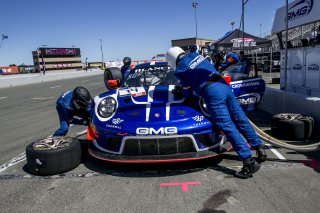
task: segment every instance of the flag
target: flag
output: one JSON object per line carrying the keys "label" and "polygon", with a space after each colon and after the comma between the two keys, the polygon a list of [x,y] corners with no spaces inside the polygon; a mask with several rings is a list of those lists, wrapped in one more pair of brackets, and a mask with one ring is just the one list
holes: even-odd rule
{"label": "flag", "polygon": [[3,34],[2,35],[2,40],[7,39],[8,39],[8,36]]}

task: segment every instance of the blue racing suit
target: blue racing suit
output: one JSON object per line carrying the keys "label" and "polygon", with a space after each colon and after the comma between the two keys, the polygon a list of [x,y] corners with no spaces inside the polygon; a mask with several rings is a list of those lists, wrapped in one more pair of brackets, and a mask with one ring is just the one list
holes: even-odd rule
{"label": "blue racing suit", "polygon": [[254,148],[260,146],[261,142],[252,127],[229,86],[218,74],[218,73],[210,63],[202,56],[196,53],[188,53],[180,61],[176,69],[175,74],[181,82],[181,86],[185,87],[190,86],[197,94],[202,95],[206,103],[207,109],[215,124],[219,126],[232,144],[233,148],[238,155],[240,160],[248,159],[252,154],[248,146],[240,134],[240,133],[246,138],[248,143]]}
{"label": "blue racing suit", "polygon": [[218,70],[219,68],[220,66],[222,70],[223,71],[229,67],[230,65],[238,63],[240,60],[238,54],[234,52],[230,52],[226,54],[226,57],[224,61],[220,63],[216,63],[214,67]]}
{"label": "blue racing suit", "polygon": [[69,127],[70,124],[83,125],[87,122],[90,116],[91,106],[90,106],[85,110],[77,110],[74,105],[73,102],[73,92],[72,90],[64,93],[59,97],[56,103],[56,109],[58,113],[59,117],[60,124],[60,128],[56,130],[53,136],[64,136],[67,134]]}
{"label": "blue racing suit", "polygon": [[121,71],[123,78],[123,80],[125,80],[129,74],[131,70],[130,68],[130,64],[129,66],[123,66],[121,67]]}

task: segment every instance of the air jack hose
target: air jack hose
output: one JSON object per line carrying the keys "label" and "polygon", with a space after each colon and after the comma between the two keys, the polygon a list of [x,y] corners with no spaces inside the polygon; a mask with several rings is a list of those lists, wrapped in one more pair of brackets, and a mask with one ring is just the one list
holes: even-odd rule
{"label": "air jack hose", "polygon": [[308,145],[293,145],[277,139],[269,135],[256,126],[250,119],[248,119],[250,123],[256,132],[260,139],[268,143],[270,143],[277,146],[291,150],[302,152],[306,152],[315,151],[320,149],[320,142],[316,142],[312,144]]}

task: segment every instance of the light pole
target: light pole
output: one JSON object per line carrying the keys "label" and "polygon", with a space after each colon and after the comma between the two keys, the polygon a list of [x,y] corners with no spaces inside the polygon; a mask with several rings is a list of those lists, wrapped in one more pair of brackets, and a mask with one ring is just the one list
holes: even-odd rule
{"label": "light pole", "polygon": [[198,5],[198,3],[197,2],[193,2],[192,5],[194,9],[195,7],[195,19],[196,33],[196,40],[197,38],[197,16],[196,9]]}
{"label": "light pole", "polygon": [[261,33],[261,30],[262,24],[260,24],[260,39],[262,35]]}
{"label": "light pole", "polygon": [[104,69],[104,64],[103,53],[102,40],[103,39],[98,39],[100,40],[100,44],[102,57],[102,69]]}
{"label": "light pole", "polygon": [[0,50],[2,46],[2,44],[4,39],[8,39],[8,35],[2,34],[2,38],[0,44]]}
{"label": "light pole", "polygon": [[88,63],[87,60],[89,58],[86,58],[85,61],[85,68],[87,72]]}
{"label": "light pole", "polygon": [[244,9],[245,4],[250,0],[242,0],[242,21],[241,19],[242,27],[242,49],[244,52],[244,14],[245,10],[244,12],[245,7]]}
{"label": "light pole", "polygon": [[[46,67],[45,62],[43,56],[43,52],[45,51],[41,52],[42,63],[43,67],[43,75],[45,75],[46,71]],[[42,47],[46,47],[48,45],[42,45]]]}
{"label": "light pole", "polygon": [[232,32],[234,28],[233,27],[235,23],[234,21],[231,22],[232,30]]}

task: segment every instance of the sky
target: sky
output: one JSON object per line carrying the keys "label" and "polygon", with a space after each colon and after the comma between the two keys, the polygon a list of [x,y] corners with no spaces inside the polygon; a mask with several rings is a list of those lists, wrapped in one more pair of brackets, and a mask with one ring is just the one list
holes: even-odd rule
{"label": "sky", "polygon": [[[116,0],[0,0],[0,35],[7,35],[8,39],[2,40],[0,51],[0,66],[6,66],[10,64],[22,65],[20,64],[32,65],[33,61],[31,52],[44,45],[47,47],[80,48],[82,61],[88,58],[88,62],[102,61],[100,39],[102,39],[103,57],[104,61],[121,60],[126,56],[136,59],[150,59],[157,54],[164,53],[172,45],[170,40],[195,37],[196,31],[195,10],[192,6],[192,2],[198,2],[196,10],[198,37],[215,40],[221,37],[232,28],[231,22],[235,22],[234,29],[240,27],[242,0]],[[248,0],[245,6],[245,32],[257,36],[270,34],[276,10],[285,5],[286,0]]]}

